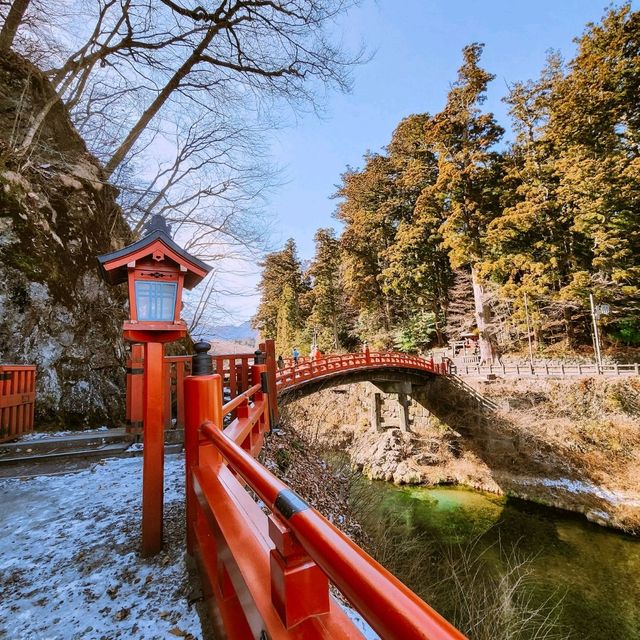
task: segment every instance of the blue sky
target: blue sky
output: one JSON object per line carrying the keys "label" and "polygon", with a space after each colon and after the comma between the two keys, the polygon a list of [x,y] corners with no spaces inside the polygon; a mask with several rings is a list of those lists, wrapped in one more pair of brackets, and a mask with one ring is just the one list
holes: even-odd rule
{"label": "blue sky", "polygon": [[[326,111],[323,119],[311,114],[300,117],[274,135],[272,150],[274,162],[283,168],[283,183],[271,197],[267,207],[275,217],[273,244],[278,249],[290,236],[296,240],[301,258],[308,259],[313,255],[313,234],[318,227],[338,226],[331,216],[337,202],[330,199],[346,166],[360,167],[366,150],[378,151],[387,144],[395,127],[402,118],[413,113],[435,113],[443,107],[449,87],[461,62],[461,50],[466,44],[476,41],[485,43],[482,65],[497,77],[490,88],[485,108],[494,112],[503,126],[509,127],[506,106],[501,101],[510,83],[536,77],[543,66],[548,49],[557,49],[569,60],[575,49],[573,39],[582,33],[587,22],[599,20],[608,6],[601,0],[364,0],[362,6],[350,12],[340,24],[346,44],[356,48],[361,41],[374,53],[373,60],[353,70],[354,87],[350,94],[331,94],[326,101]],[[257,297],[248,297],[233,304],[238,319],[248,319],[257,304]],[[246,276],[246,287],[255,287],[255,274]]]}

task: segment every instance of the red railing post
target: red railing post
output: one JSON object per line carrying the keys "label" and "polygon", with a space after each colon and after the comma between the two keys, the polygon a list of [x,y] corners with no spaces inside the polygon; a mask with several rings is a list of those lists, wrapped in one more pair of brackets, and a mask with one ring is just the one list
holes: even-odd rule
{"label": "red railing post", "polygon": [[162,549],[163,524],[163,487],[164,465],[164,380],[163,376],[164,364],[163,352],[164,344],[155,342],[146,342],[144,346],[145,373],[144,378],[144,436],[143,469],[142,522],[142,554],[146,557],[154,555]]}
{"label": "red railing post", "polygon": [[172,418],[172,390],[173,386],[172,382],[173,372],[173,363],[165,358],[163,365],[164,387],[164,413],[165,425],[164,423],[165,430],[171,429],[173,425]]}
{"label": "red railing post", "polygon": [[221,456],[210,443],[205,443],[200,452],[200,440],[199,429],[204,422],[209,421],[218,429],[222,429],[222,377],[218,374],[212,374],[211,359],[208,354],[209,347],[208,343],[197,343],[195,346],[197,353],[193,358],[192,367],[192,375],[185,378],[184,383],[185,417],[184,442],[185,452],[186,490],[186,517],[187,549],[189,554],[193,554],[197,499],[193,489],[193,469],[199,466],[200,462],[217,462],[221,461]]}
{"label": "red railing post", "polygon": [[275,348],[275,341],[272,339],[267,339],[260,347],[261,351],[265,354],[265,363],[267,367],[267,383],[270,411],[270,424],[276,426],[279,422],[279,414],[277,400],[276,375],[277,367]]}
{"label": "red railing post", "polygon": [[184,429],[185,415],[184,396],[185,360],[176,362],[176,428],[180,429]]}
{"label": "red railing post", "polygon": [[278,518],[272,514],[269,517],[269,535],[275,546],[270,553],[271,595],[273,605],[286,627],[290,628],[309,617],[326,613],[330,611],[328,578],[303,549],[289,528]]}

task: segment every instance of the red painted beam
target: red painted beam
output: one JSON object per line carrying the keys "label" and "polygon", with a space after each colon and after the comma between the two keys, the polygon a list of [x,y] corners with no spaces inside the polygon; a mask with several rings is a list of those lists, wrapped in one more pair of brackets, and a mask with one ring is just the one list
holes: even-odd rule
{"label": "red painted beam", "polygon": [[280,513],[275,502],[282,492],[291,493],[287,485],[277,478],[245,451],[226,436],[211,423],[204,423],[200,431],[211,441],[228,462],[230,467],[240,475],[272,511],[278,512],[293,532],[305,551],[377,632],[386,640],[464,640],[465,636],[336,528],[314,509],[307,507],[292,514]]}

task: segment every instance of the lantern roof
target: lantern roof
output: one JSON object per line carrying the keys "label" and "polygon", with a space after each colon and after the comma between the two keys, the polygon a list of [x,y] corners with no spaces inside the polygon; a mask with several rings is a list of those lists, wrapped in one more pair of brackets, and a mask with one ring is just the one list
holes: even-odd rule
{"label": "lantern roof", "polygon": [[190,254],[173,241],[166,231],[169,227],[157,225],[149,233],[139,240],[119,250],[98,256],[98,260],[102,277],[110,284],[114,285],[126,282],[129,263],[149,257],[156,257],[161,255],[179,265],[184,273],[184,287],[191,290],[205,277],[212,267]]}

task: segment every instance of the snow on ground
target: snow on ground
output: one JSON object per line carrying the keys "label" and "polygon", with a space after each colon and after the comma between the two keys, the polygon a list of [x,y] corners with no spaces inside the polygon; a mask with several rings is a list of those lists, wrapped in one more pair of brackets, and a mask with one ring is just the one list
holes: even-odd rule
{"label": "snow on ground", "polygon": [[184,558],[184,540],[183,455],[165,458],[165,549],[153,559],[141,559],[139,552],[142,458],[109,459],[73,474],[0,480],[0,640],[6,640],[163,640],[170,638],[202,638],[201,626],[195,607],[188,604],[191,593]]}
{"label": "snow on ground", "polygon": [[342,603],[342,608],[355,625],[358,630],[362,633],[364,640],[380,640],[379,636],[375,632],[361,615],[356,611],[350,607]]}
{"label": "snow on ground", "polygon": [[615,492],[588,482],[566,478],[551,479],[547,478],[542,479],[529,477],[518,477],[517,481],[524,484],[541,484],[548,487],[562,489],[570,493],[575,494],[581,493],[595,496],[615,505],[623,503],[627,505],[637,506],[640,502],[637,499],[637,492],[629,492],[621,491]]}
{"label": "snow on ground", "polygon": [[34,432],[20,436],[20,442],[44,440],[54,437],[64,437],[81,435],[108,431],[108,426],[103,426],[94,429],[78,431],[80,430],[52,432]]}

